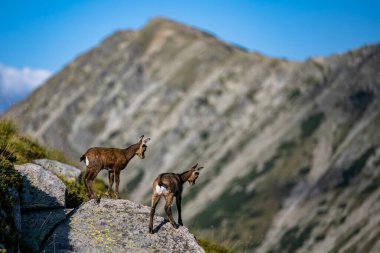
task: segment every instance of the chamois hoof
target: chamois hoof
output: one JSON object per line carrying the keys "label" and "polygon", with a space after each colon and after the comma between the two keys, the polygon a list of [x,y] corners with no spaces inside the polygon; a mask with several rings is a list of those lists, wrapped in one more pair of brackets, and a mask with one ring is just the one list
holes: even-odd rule
{"label": "chamois hoof", "polygon": [[150,227],[148,232],[151,234],[153,234],[153,231]]}
{"label": "chamois hoof", "polygon": [[173,223],[170,224],[176,229],[178,229],[179,226],[177,224]]}
{"label": "chamois hoof", "polygon": [[98,204],[100,203],[100,199],[102,198],[98,197],[95,199],[97,205]]}

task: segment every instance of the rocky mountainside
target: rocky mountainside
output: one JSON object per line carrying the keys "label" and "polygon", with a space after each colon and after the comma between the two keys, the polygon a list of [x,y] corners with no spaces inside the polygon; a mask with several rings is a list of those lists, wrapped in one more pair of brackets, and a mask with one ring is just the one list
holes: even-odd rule
{"label": "rocky mountainside", "polygon": [[[16,170],[23,176],[22,191],[19,197],[16,193],[13,217],[17,228],[22,232],[19,239],[21,252],[195,252],[204,252],[188,229],[182,226],[177,229],[173,228],[168,221],[161,217],[155,217],[155,234],[148,234],[148,223],[150,208],[127,200],[120,200],[102,199],[99,205],[92,200],[83,204],[78,208],[68,208],[68,198],[65,185],[60,178],[67,180],[79,180],[80,170],[74,167],[51,160],[38,160],[33,163],[17,165]],[[74,174],[79,176],[71,178]]]}
{"label": "rocky mountainside", "polygon": [[134,159],[122,173],[121,184],[126,198],[140,203],[149,204],[152,180],[160,173],[167,171],[180,172],[198,160],[205,168],[195,186],[185,186],[183,203],[183,222],[206,238],[224,243],[238,250],[261,252],[377,252],[380,248],[379,204],[380,126],[380,45],[373,45],[325,58],[312,58],[302,63],[270,58],[224,43],[207,33],[164,19],[154,19],[139,31],[119,31],[107,38],[98,46],[80,56],[49,80],[22,103],[11,108],[4,116],[13,119],[24,132],[46,144],[63,149],[75,161],[91,146],[126,147],[142,134],[152,138],[144,160]]}

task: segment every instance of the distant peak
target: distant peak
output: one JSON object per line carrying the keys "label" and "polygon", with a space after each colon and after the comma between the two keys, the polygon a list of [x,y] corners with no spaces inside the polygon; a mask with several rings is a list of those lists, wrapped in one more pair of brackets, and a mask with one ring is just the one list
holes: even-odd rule
{"label": "distant peak", "polygon": [[155,17],[148,20],[147,26],[153,25],[157,25],[168,24],[179,26],[184,26],[183,24],[174,20],[165,17],[157,16],[159,17]]}
{"label": "distant peak", "polygon": [[157,31],[163,29],[170,29],[179,33],[180,34],[185,34],[194,36],[200,38],[206,38],[211,39],[218,42],[218,43],[222,43],[228,45],[229,47],[233,47],[233,46],[222,41],[214,34],[202,28],[187,24],[167,18],[163,17],[157,17],[150,19],[147,23],[141,30],[149,32]]}
{"label": "distant peak", "polygon": [[147,23],[143,28],[143,30],[147,28],[147,29],[160,30],[158,29],[170,28],[179,31],[189,31],[198,32],[198,29],[192,27],[192,26],[184,24],[180,22],[166,18],[162,17],[157,17],[150,19]]}

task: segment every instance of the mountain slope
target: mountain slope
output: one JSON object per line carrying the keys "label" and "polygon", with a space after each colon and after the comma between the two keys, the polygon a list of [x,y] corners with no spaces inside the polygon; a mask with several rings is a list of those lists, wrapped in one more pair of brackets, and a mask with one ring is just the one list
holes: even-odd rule
{"label": "mountain slope", "polygon": [[[328,252],[339,252],[351,247],[371,249],[377,247],[380,229],[364,219],[378,219],[376,201],[380,193],[378,185],[379,149],[379,134],[380,45],[367,46],[347,53],[326,58],[314,58],[302,63],[270,58],[223,43],[207,33],[164,19],[154,19],[139,31],[119,31],[103,41],[99,46],[82,55],[49,80],[22,103],[11,108],[4,116],[13,118],[23,131],[45,143],[62,149],[75,161],[89,146],[108,146],[125,147],[143,134],[152,138],[145,160],[134,159],[122,173],[121,186],[129,199],[148,204],[152,181],[160,173],[167,171],[181,172],[197,160],[206,168],[194,187],[186,187],[184,194],[184,222],[207,238],[223,242],[241,250],[264,252],[304,252],[317,251],[322,247]],[[355,233],[348,234],[351,228]]]}

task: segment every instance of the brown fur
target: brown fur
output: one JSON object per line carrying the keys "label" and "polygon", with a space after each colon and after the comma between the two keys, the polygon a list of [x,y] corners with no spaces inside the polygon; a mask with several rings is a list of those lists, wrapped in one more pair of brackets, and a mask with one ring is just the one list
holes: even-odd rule
{"label": "brown fur", "polygon": [[120,198],[119,193],[120,171],[124,169],[132,158],[137,154],[141,159],[145,159],[146,144],[150,139],[149,137],[143,141],[143,136],[141,136],[138,142],[132,145],[125,149],[114,148],[94,147],[86,151],[86,153],[81,156],[80,160],[83,161],[87,158],[89,162],[89,165],[87,165],[84,175],[84,179],[85,189],[87,194],[90,199],[93,198],[100,202],[100,197],[96,198],[92,186],[93,181],[102,169],[107,169],[109,182],[108,189],[108,194],[111,198],[113,184],[115,181],[115,192],[116,198]]}
{"label": "brown fur", "polygon": [[[199,175],[199,172],[203,167],[196,168],[198,164],[195,164],[188,170],[180,174],[172,173],[165,173],[161,174],[154,180],[153,185],[152,203],[150,215],[149,228],[149,233],[153,233],[153,221],[155,210],[159,201],[163,195],[166,201],[164,209],[169,218],[169,220],[173,227],[178,228],[173,218],[171,208],[172,203],[175,196],[176,200],[176,204],[178,212],[178,221],[179,225],[183,225],[181,214],[181,205],[183,185],[186,181],[190,184],[194,185]],[[156,192],[156,186],[162,186],[166,188],[166,192],[161,195]]]}

